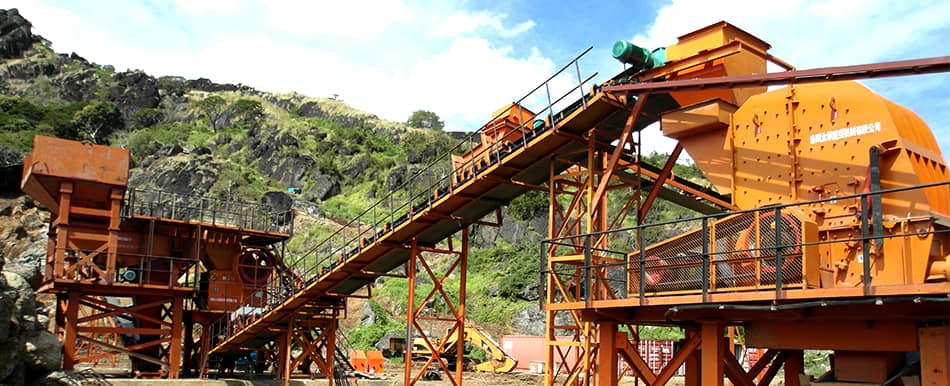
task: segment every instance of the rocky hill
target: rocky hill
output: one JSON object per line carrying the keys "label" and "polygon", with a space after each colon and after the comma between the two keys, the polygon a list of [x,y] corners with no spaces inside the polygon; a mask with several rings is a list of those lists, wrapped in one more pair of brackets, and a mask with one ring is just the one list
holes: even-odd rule
{"label": "rocky hill", "polygon": [[[11,202],[0,224],[0,250],[11,268],[15,263],[38,268],[45,252],[45,229],[45,212],[20,193],[18,185],[23,156],[32,146],[32,137],[38,134],[104,143],[132,150],[131,187],[246,201],[280,202],[299,213],[297,235],[289,245],[290,254],[307,249],[388,192],[402,198],[410,186],[418,191],[439,176],[416,173],[449,151],[465,134],[410,127],[350,108],[337,99],[264,92],[245,85],[216,83],[204,78],[156,77],[139,70],[119,71],[110,66],[93,63],[76,54],[54,53],[45,39],[33,33],[30,23],[15,10],[0,10],[0,191]],[[506,209],[503,228],[477,228],[469,284],[469,314],[472,321],[498,333],[539,334],[544,320],[537,306],[537,273],[525,274],[536,267],[536,243],[543,235],[546,219],[545,195],[530,194],[515,201]],[[405,280],[379,281],[376,301],[366,303],[354,319],[344,324],[355,329],[355,345],[368,346],[388,331],[404,329],[394,314],[405,309]],[[12,373],[0,371],[0,384]],[[287,194],[288,188],[299,188],[299,194]]]}
{"label": "rocky hill", "polygon": [[[33,135],[41,134],[127,147],[132,154],[131,188],[152,189],[232,200],[257,201],[296,210],[297,234],[287,247],[290,255],[305,251],[389,192],[404,198],[409,190],[419,191],[451,167],[446,156],[466,134],[416,128],[353,109],[336,99],[269,93],[242,84],[219,84],[205,78],[157,77],[138,70],[118,71],[111,66],[92,63],[76,54],[53,53],[49,42],[32,32],[30,22],[14,10],[0,10],[0,193],[5,197],[0,203],[0,249],[7,264],[0,285],[0,310],[16,309],[13,314],[0,313],[0,321],[7,320],[17,328],[0,329],[0,346],[14,349],[0,355],[0,385],[23,379],[36,379],[57,358],[48,356],[49,338],[41,328],[49,323],[44,303],[31,304],[35,287],[23,284],[37,282],[44,255],[47,213],[18,191],[23,154],[31,149]],[[470,320],[494,333],[543,334],[544,317],[538,306],[537,245],[546,232],[547,196],[531,192],[511,202],[503,211],[504,225],[500,228],[480,227],[475,230],[469,270],[467,312]],[[344,324],[355,347],[371,346],[388,332],[405,332],[406,280],[388,279],[377,281],[373,300],[362,304]],[[677,166],[677,176],[698,176],[696,169]],[[683,216],[680,210],[653,211],[664,217]],[[435,161],[434,171],[418,173]],[[17,303],[15,308],[3,306],[9,302]],[[285,193],[293,187],[300,193]],[[665,156],[656,156],[660,165]],[[15,355],[18,361],[4,360]]]}

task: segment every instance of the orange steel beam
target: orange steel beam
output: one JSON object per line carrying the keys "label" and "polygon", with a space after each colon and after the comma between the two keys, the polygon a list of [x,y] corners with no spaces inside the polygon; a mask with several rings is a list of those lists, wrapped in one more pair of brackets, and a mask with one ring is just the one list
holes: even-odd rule
{"label": "orange steel beam", "polygon": [[913,321],[899,321],[881,320],[869,325],[862,320],[820,321],[785,321],[769,320],[767,321],[750,321],[745,328],[748,334],[747,343],[755,347],[765,347],[783,349],[841,349],[857,351],[896,351],[911,352],[917,350],[917,330]]}
{"label": "orange steel beam", "polygon": [[618,338],[617,323],[614,321],[603,321],[598,324],[598,347],[596,381],[597,385],[613,385],[617,383],[618,369],[617,353],[620,343]]}
{"label": "orange steel beam", "polygon": [[783,350],[778,352],[774,359],[759,379],[758,386],[765,386],[770,385],[780,369],[784,364],[788,356],[788,351]]}
{"label": "orange steel beam", "polygon": [[69,371],[73,370],[76,359],[76,341],[78,337],[77,331],[78,325],[79,291],[73,291],[68,294],[66,300],[61,300],[65,302],[65,327],[64,325],[65,332],[63,342],[63,351],[64,355],[63,362],[63,369]]}
{"label": "orange steel beam", "polygon": [[920,356],[920,362],[922,379],[921,380],[923,385],[950,385],[950,326],[937,326],[923,327],[919,328]]}
{"label": "orange steel beam", "polygon": [[735,88],[837,81],[925,74],[945,72],[950,72],[950,56],[937,57],[868,64],[819,68],[804,70],[797,70],[773,73],[670,81],[649,83],[625,84],[606,86],[601,91],[608,93],[654,93],[725,88]]}
{"label": "orange steel beam", "polygon": [[660,67],[634,74],[639,81],[648,81],[671,74],[686,70],[737,54],[744,51],[748,51],[767,60],[772,62],[786,70],[795,70],[794,66],[764,51],[758,49],[739,40],[735,40],[722,46],[705,51],[693,56]]}
{"label": "orange steel beam", "polygon": [[780,350],[774,349],[767,349],[765,353],[759,358],[755,364],[751,366],[750,370],[748,371],[748,375],[753,378],[753,380],[757,379],[762,371],[768,366],[775,357],[779,354]]}
{"label": "orange steel beam", "polygon": [[619,161],[627,143],[631,140],[633,131],[635,124],[643,109],[649,93],[642,93],[637,96],[637,100],[631,110],[617,144],[610,157],[603,175],[600,176],[600,180],[595,191],[593,196],[590,200],[591,204],[589,209],[592,211],[596,210],[600,202],[606,195],[606,189],[615,168]]}
{"label": "orange steel beam", "polygon": [[791,386],[801,386],[799,375],[804,373],[804,361],[803,350],[790,350],[786,358],[783,366],[785,382],[784,385]]}
{"label": "orange steel beam", "polygon": [[[725,347],[723,349],[723,362],[725,374],[735,386],[756,386],[753,377],[744,371],[743,367],[738,361],[733,353]],[[727,340],[723,340],[723,345],[729,344],[731,346],[731,341]]]}
{"label": "orange steel beam", "polygon": [[644,219],[651,208],[654,201],[657,197],[661,189],[671,175],[672,174],[672,170],[682,151],[683,147],[681,143],[677,142],[677,143],[660,173],[657,175],[653,185],[647,195],[644,199],[638,210],[637,224],[641,224]]}
{"label": "orange steel beam", "polygon": [[629,340],[627,340],[625,334],[619,332],[623,337],[622,339],[627,342],[622,345],[619,352],[624,360],[636,371],[636,375],[648,385],[653,385],[656,379],[656,375],[652,371],[652,370],[637,351]]}
{"label": "orange steel beam", "polygon": [[693,333],[684,343],[680,349],[671,359],[663,369],[657,375],[653,385],[664,385],[669,381],[686,359],[690,356],[699,348],[701,341],[701,334],[697,333]]}
{"label": "orange steel beam", "polygon": [[140,354],[122,347],[117,346],[102,342],[98,341],[94,339],[82,336],[78,336],[77,339],[88,343],[97,345],[112,351],[122,352],[132,357],[161,366],[167,365],[169,364],[146,355]]}
{"label": "orange steel beam", "polygon": [[701,341],[700,349],[701,351],[701,364],[702,372],[701,377],[703,386],[722,386],[724,373],[723,358],[724,357],[723,332],[722,325],[717,321],[702,321],[700,329]]}
{"label": "orange steel beam", "polygon": [[[678,189],[686,193],[706,200],[714,204],[727,209],[738,210],[738,207],[731,203],[720,199],[711,195],[706,192],[698,190],[674,180],[667,178],[666,185],[668,185]],[[639,166],[638,162],[625,163],[625,164],[637,166],[633,169],[638,173],[655,180],[659,178],[659,174]]]}
{"label": "orange steel beam", "polygon": [[[468,227],[463,227],[459,248],[456,252],[451,235],[447,240],[447,249],[420,246],[415,238],[411,242],[407,273],[409,291],[407,309],[407,339],[405,358],[404,385],[414,385],[419,381],[432,363],[437,363],[439,367],[447,376],[451,384],[457,386],[462,384],[465,338],[465,298],[467,275],[468,243],[469,243]],[[448,322],[452,323],[443,340],[435,343],[424,333],[420,336],[431,355],[418,372],[414,372],[412,357],[414,336],[413,331],[427,331],[419,322],[423,320]],[[451,318],[433,317],[423,317],[420,312],[425,311],[425,306],[437,293],[448,307]],[[424,257],[423,252],[451,256],[455,256],[443,273],[438,276]],[[429,280],[433,283],[433,287],[416,307],[416,297],[417,271],[420,271],[419,266]],[[457,269],[459,276],[459,289],[457,301],[454,301],[444,289],[446,282]],[[441,354],[449,350],[447,338],[453,335],[457,337],[453,349],[455,353],[454,375]]]}

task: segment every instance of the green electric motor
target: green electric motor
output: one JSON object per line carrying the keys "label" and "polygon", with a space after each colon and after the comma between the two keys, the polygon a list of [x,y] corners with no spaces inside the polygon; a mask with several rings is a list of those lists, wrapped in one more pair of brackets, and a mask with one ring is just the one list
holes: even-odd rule
{"label": "green electric motor", "polygon": [[659,48],[651,52],[628,41],[624,40],[619,40],[613,45],[612,52],[612,56],[623,63],[629,64],[637,70],[640,71],[657,67],[663,65],[665,61],[665,48]]}

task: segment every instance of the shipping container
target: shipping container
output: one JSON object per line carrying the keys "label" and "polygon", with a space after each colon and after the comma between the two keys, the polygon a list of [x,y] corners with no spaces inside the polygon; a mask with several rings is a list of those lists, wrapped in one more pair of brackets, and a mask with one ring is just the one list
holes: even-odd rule
{"label": "shipping container", "polygon": [[[545,344],[545,336],[506,335],[501,337],[500,343],[505,351],[519,362],[516,369],[532,371],[532,363],[544,364],[546,359]],[[641,340],[638,347],[642,357],[653,372],[658,372],[672,359],[675,341],[669,340]],[[564,352],[568,367],[576,363],[576,356],[574,352],[565,348]],[[563,361],[560,355],[555,354],[555,363],[559,364]],[[572,337],[558,337],[558,341],[568,341]],[[620,368],[632,373],[621,361]],[[561,372],[566,372],[562,367]]]}

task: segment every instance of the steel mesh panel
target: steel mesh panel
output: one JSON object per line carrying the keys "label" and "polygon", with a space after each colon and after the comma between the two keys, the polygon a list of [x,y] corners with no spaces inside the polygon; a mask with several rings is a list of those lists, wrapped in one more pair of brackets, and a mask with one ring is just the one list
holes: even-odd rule
{"label": "steel mesh panel", "polygon": [[[777,250],[782,255],[781,269],[783,276],[783,284],[800,283],[802,276],[802,253],[801,224],[795,217],[787,213],[782,213],[780,222],[775,220],[776,216],[774,212],[761,213],[759,220],[759,248],[758,253],[761,272],[760,284],[767,285],[775,285],[777,278]],[[776,238],[776,227],[781,224],[779,231],[779,239]]]}
{"label": "steel mesh panel", "polygon": [[710,275],[717,280],[711,280],[710,286],[711,290],[729,290],[747,285],[754,277],[754,271],[747,268],[754,264],[754,260],[740,244],[741,236],[754,224],[754,213],[745,213],[720,220],[710,225],[710,231],[713,244],[710,248],[711,252],[710,260],[715,262],[710,269]]}
{"label": "steel mesh panel", "polygon": [[[717,220],[707,219],[707,235],[703,236],[702,221],[696,220],[672,224],[681,230],[686,224],[693,225],[693,229],[645,249],[643,263],[639,252],[631,253],[629,257],[630,274],[628,278],[631,293],[639,293],[641,268],[644,272],[643,290],[647,293],[682,291],[701,291],[706,283],[710,291],[733,291],[746,288],[775,285],[777,279],[776,251],[780,251],[782,258],[782,285],[800,283],[802,279],[802,224],[796,217],[787,212],[776,216],[774,209],[765,209],[760,212],[744,213]],[[707,239],[708,263],[703,260],[703,240]],[[708,264],[708,278],[704,277],[704,264]],[[649,232],[649,226],[643,232]]]}

